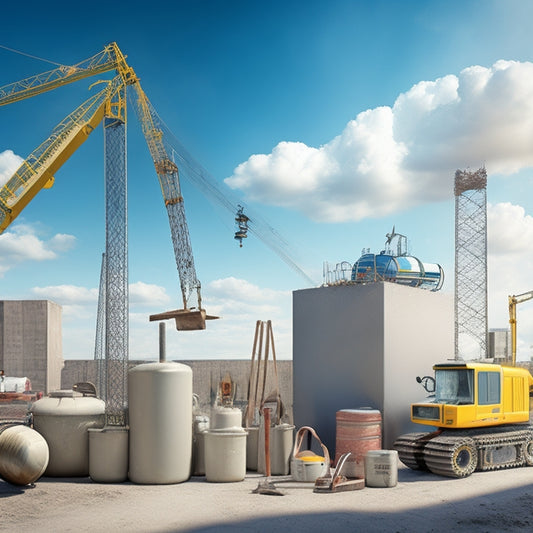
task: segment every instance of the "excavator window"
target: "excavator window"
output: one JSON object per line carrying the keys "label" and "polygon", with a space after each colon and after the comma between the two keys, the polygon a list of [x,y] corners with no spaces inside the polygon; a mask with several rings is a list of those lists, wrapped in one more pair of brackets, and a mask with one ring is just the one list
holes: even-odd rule
{"label": "excavator window", "polygon": [[500,376],[499,372],[486,372],[482,371],[478,373],[478,405],[486,405],[499,404],[501,401]]}
{"label": "excavator window", "polygon": [[470,404],[474,403],[474,370],[470,369],[438,369],[435,373],[436,386],[435,399],[435,403],[462,404]]}

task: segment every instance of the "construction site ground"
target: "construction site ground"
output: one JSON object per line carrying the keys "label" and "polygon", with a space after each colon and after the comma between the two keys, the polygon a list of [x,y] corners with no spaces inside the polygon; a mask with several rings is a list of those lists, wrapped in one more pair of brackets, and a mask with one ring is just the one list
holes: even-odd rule
{"label": "construction site ground", "polygon": [[400,465],[397,486],[387,488],[369,488],[350,492],[321,494],[313,493],[313,484],[279,481],[275,485],[284,492],[283,496],[257,494],[252,492],[265,477],[250,471],[244,481],[232,483],[209,483],[202,477],[194,477],[183,483],[172,485],[139,485],[128,482],[113,484],[97,484],[86,478],[40,478],[33,487],[17,487],[0,480],[0,531],[65,532],[213,532],[264,532],[268,531],[345,533],[350,531],[375,532],[476,532],[533,531],[533,468],[520,468],[491,472],[477,472],[465,479],[444,478],[426,472],[412,471]]}

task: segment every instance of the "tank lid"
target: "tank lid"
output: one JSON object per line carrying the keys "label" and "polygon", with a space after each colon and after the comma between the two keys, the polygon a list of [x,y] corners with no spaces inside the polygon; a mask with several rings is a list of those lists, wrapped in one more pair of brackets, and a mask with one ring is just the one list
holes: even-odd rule
{"label": "tank lid", "polygon": [[231,427],[215,429],[210,429],[206,431],[209,433],[220,435],[233,435],[238,434],[249,433],[242,427],[238,426],[235,426]]}
{"label": "tank lid", "polygon": [[81,393],[77,392],[73,390],[55,390],[57,391],[52,391],[49,393],[49,397],[54,398],[70,398],[81,397],[84,395]]}
{"label": "tank lid", "polygon": [[[32,403],[30,410],[34,415],[69,416],[84,416],[103,415],[105,412],[105,401],[92,397],[85,397],[81,394],[70,391],[65,391],[71,393],[64,395],[50,395],[42,398]],[[63,391],[54,391],[58,393]]]}
{"label": "tank lid", "polygon": [[129,373],[146,372],[152,373],[155,372],[188,372],[192,373],[192,368],[189,366],[181,363],[173,362],[152,362],[148,363],[144,363],[137,365],[129,370]]}

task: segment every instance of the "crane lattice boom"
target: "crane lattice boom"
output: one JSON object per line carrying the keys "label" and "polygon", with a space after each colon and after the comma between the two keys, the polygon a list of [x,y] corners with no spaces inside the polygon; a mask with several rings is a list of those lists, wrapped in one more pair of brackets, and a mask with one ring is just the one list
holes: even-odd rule
{"label": "crane lattice boom", "polygon": [[[183,200],[180,188],[178,167],[171,159],[165,145],[163,132],[157,121],[157,116],[141,86],[138,78],[116,43],[110,43],[103,51],[73,66],[63,66],[2,87],[0,87],[0,105],[4,105],[28,98],[70,83],[115,70],[120,82],[114,80],[113,84],[120,84],[122,88],[132,85],[136,91],[138,116],[158,177],[169,219],[172,239],[180,282],[184,309],[171,312],[175,314],[177,329],[205,329],[205,319],[209,318],[201,308],[200,282],[197,278]],[[107,97],[98,115],[85,126],[85,137],[76,145],[72,143],[72,151],[62,149],[62,164],[77,148],[95,126],[101,121],[105,110],[107,114],[119,114],[124,100],[120,98],[116,101]],[[38,180],[39,186],[34,189],[32,195],[26,195],[27,201],[20,204],[22,210],[41,188],[51,181],[53,174],[48,174]],[[11,216],[13,208],[5,203],[4,225],[0,227],[0,231],[6,228],[16,216]],[[194,314],[198,319],[186,320],[185,316],[192,308],[197,308]],[[160,315],[151,315],[151,320],[162,319]],[[11,195],[9,186],[6,194]],[[113,110],[113,106],[118,106],[118,110]]]}

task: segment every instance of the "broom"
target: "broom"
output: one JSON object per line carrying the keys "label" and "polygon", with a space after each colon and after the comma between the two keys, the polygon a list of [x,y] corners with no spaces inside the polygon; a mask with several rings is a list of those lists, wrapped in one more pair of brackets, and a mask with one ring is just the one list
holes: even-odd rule
{"label": "broom", "polygon": [[266,477],[264,481],[259,481],[257,488],[252,491],[254,493],[269,495],[283,496],[285,494],[277,489],[270,479],[271,475],[270,452],[270,428],[271,408],[267,408],[263,408],[265,435],[265,473]]}

